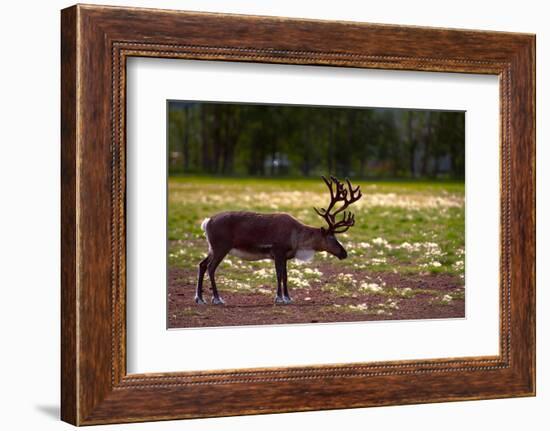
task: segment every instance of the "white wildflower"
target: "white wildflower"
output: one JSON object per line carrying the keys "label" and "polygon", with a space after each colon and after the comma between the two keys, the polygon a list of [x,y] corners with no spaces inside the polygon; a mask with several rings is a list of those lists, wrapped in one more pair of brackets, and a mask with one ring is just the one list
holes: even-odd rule
{"label": "white wildflower", "polygon": [[348,308],[355,311],[365,311],[368,309],[368,305],[365,303],[361,303],[363,304],[352,305],[348,305]]}
{"label": "white wildflower", "polygon": [[323,273],[316,268],[305,268],[304,271],[305,274],[314,276],[319,277],[323,276]]}
{"label": "white wildflower", "polygon": [[441,249],[437,243],[429,242],[427,242],[423,244],[425,251],[426,256],[433,257],[437,257],[442,255]]}
{"label": "white wildflower", "polygon": [[251,286],[245,283],[240,282],[236,281],[231,281],[230,283],[233,288],[241,290],[247,290],[251,289]]}
{"label": "white wildflower", "polygon": [[385,305],[385,307],[392,309],[399,309],[396,302],[390,299],[389,298]]}
{"label": "white wildflower", "polygon": [[374,244],[380,246],[387,246],[388,244],[387,240],[384,239],[380,237],[378,237],[372,240],[373,245]]}
{"label": "white wildflower", "polygon": [[453,268],[456,270],[463,270],[464,268],[464,261],[462,260],[458,260],[460,261],[456,261],[453,265]]}
{"label": "white wildflower", "polygon": [[274,275],[272,270],[264,268],[263,268],[253,272],[253,276],[257,278],[270,278]]}
{"label": "white wildflower", "polygon": [[341,273],[337,275],[337,280],[346,283],[353,283],[356,281],[353,277],[353,274],[347,273]]}
{"label": "white wildflower", "polygon": [[376,283],[372,283],[362,282],[360,286],[360,289],[367,292],[371,292],[374,293],[382,291],[382,287],[378,284]]}
{"label": "white wildflower", "polygon": [[410,251],[414,248],[410,243],[406,242],[405,242],[398,246],[398,248],[406,249],[404,250]]}
{"label": "white wildflower", "polygon": [[310,287],[310,285],[308,281],[297,277],[288,277],[288,282],[295,286],[296,287],[301,288],[306,287]]}
{"label": "white wildflower", "polygon": [[408,287],[404,288],[403,288],[399,291],[399,295],[403,297],[410,296],[408,295],[412,293],[412,288]]}

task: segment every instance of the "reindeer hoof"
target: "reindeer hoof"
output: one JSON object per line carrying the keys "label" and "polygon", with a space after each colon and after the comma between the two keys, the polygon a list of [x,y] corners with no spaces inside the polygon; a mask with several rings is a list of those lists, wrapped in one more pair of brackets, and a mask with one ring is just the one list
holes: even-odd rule
{"label": "reindeer hoof", "polygon": [[225,303],[222,298],[218,296],[219,297],[213,297],[212,300],[212,304],[217,305],[224,305]]}
{"label": "reindeer hoof", "polygon": [[292,300],[290,297],[286,296],[281,297],[277,296],[275,299],[275,303],[278,304],[288,304],[292,302]]}
{"label": "reindeer hoof", "polygon": [[196,304],[203,305],[207,303],[202,299],[204,298],[196,296],[195,296],[194,300]]}

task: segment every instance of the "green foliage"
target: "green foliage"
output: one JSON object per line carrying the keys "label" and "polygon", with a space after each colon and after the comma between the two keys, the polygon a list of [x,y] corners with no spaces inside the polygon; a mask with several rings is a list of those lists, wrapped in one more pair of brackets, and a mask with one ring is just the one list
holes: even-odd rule
{"label": "green foliage", "polygon": [[168,124],[169,174],[183,173],[188,174],[274,176],[298,175],[308,177],[328,172],[341,176],[381,178],[441,177],[464,178],[464,112],[427,111],[392,109],[316,107],[285,105],[253,105],[222,103],[182,102],[171,101],[169,105]]}

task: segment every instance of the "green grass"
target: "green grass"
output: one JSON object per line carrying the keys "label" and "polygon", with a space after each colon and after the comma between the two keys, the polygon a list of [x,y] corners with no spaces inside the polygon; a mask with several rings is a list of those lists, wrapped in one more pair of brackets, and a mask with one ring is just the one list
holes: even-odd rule
{"label": "green grass", "polygon": [[[311,268],[330,263],[342,273],[353,272],[395,272],[403,274],[418,274],[441,273],[463,276],[464,252],[464,184],[456,182],[400,181],[363,181],[358,183],[363,191],[363,198],[353,206],[357,225],[338,237],[349,253],[348,259],[341,261],[318,252],[313,263],[305,266]],[[325,207],[329,196],[326,187],[320,179],[274,179],[198,177],[170,177],[169,182],[169,209],[168,214],[169,266],[195,268],[208,249],[200,224],[203,219],[224,210],[248,210],[266,212],[288,212],[303,222],[316,226],[322,226],[323,222],[313,211],[312,206]],[[231,288],[244,290],[273,286],[274,279],[272,262],[244,262],[232,256],[222,262],[223,278],[237,283]],[[302,287],[323,277],[315,274],[304,274],[303,267],[295,273],[293,288],[300,288],[295,279],[303,281]],[[330,287],[344,293],[358,283],[332,280]]]}

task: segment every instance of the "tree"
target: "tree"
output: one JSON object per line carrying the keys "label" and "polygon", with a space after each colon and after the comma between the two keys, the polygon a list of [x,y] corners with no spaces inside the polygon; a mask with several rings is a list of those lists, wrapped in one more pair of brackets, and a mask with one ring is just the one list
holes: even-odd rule
{"label": "tree", "polygon": [[[170,102],[168,116],[168,134],[170,162],[170,172],[234,175],[296,175],[309,176],[323,174],[334,174],[338,176],[384,176],[395,177],[434,176],[439,174],[440,162],[450,163],[450,175],[459,178],[464,177],[464,113],[455,112],[384,109],[266,105],[188,102]],[[279,162],[285,163],[284,170]]]}

